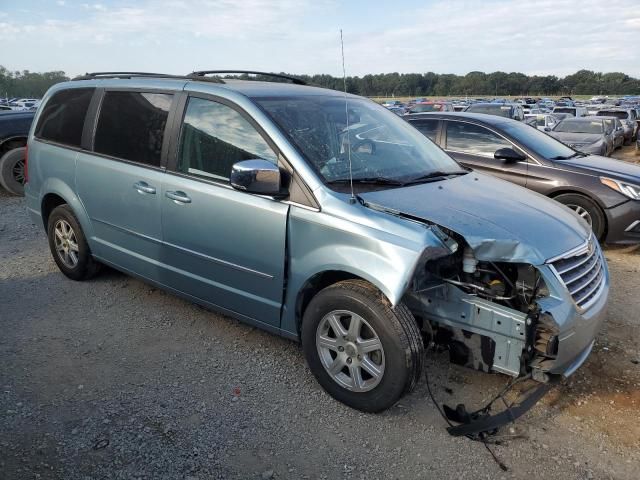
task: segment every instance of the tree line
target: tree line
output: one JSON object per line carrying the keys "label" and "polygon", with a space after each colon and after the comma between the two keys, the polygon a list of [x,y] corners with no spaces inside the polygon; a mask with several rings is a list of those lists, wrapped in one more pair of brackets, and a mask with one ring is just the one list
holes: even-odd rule
{"label": "tree line", "polygon": [[[570,95],[607,95],[640,94],[640,80],[620,72],[603,73],[586,70],[581,70],[573,74],[561,78],[553,75],[540,76],[536,75],[530,76],[516,72],[499,72],[486,73],[474,71],[464,75],[428,73],[388,73],[346,77],[347,92],[366,96],[390,97],[421,96],[547,96]],[[38,73],[27,71],[12,71],[0,66],[0,97],[29,97],[40,98],[51,85],[69,79],[64,71],[57,71]],[[343,90],[343,78],[324,74],[317,75],[292,75],[304,80],[308,83],[337,90]],[[236,78],[246,78],[241,75]]]}

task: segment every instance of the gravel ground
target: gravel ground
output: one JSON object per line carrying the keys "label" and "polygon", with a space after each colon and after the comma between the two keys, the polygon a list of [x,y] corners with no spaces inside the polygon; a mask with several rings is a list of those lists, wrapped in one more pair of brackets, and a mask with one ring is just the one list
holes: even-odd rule
{"label": "gravel ground", "polygon": [[[76,283],[61,275],[50,257],[44,232],[27,218],[23,199],[0,195],[0,479],[117,479],[302,478],[385,478],[500,479],[504,478],[637,479],[640,466],[640,364],[640,285],[640,250],[635,247],[607,249],[613,284],[610,312],[607,323],[587,364],[565,384],[557,387],[507,433],[494,451],[509,469],[503,472],[481,444],[447,435],[444,422],[429,399],[425,381],[395,407],[381,415],[362,414],[334,401],[320,389],[305,364],[300,346],[196,306],[110,269],[90,282]],[[481,374],[447,364],[443,356],[431,353],[427,365],[434,393],[438,401],[479,406],[503,385],[507,377]]]}

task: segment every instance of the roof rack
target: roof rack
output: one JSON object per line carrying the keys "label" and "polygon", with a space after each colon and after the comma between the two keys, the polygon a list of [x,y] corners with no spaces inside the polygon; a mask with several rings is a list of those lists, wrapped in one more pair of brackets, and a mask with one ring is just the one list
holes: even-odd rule
{"label": "roof rack", "polygon": [[204,76],[213,74],[215,75],[224,74],[242,74],[261,75],[276,78],[284,79],[289,81],[294,84],[299,85],[307,85],[307,82],[301,79],[294,77],[282,74],[278,74],[266,72],[257,71],[241,70],[205,70],[201,71],[195,71],[189,74],[188,77],[208,78]]}
{"label": "roof rack", "polygon": [[[88,73],[73,78],[74,81],[79,80],[88,80],[100,78],[112,78],[129,79],[139,77],[159,78],[180,79],[193,80],[195,76],[191,75],[184,76],[160,73],[142,72],[94,72]],[[216,83],[224,83],[223,80],[216,77],[198,77],[197,80],[209,81]]]}

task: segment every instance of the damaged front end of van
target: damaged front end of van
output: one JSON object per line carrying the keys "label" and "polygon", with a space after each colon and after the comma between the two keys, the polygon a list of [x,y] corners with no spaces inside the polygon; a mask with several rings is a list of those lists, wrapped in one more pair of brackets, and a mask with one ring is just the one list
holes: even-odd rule
{"label": "damaged front end of van", "polygon": [[517,218],[508,218],[507,212],[514,209],[497,206],[480,214],[452,205],[470,205],[462,198],[469,192],[478,195],[479,189],[470,190],[465,183],[486,184],[487,191],[495,191],[496,180],[481,176],[469,175],[445,186],[447,203],[438,204],[438,195],[425,195],[432,203],[424,206],[411,200],[421,193],[434,189],[434,185],[421,185],[403,195],[399,190],[365,193],[362,197],[365,207],[426,225],[441,242],[439,250],[429,247],[416,265],[402,300],[410,308],[428,339],[447,348],[452,362],[485,372],[498,372],[514,377],[529,375],[535,380],[545,383],[554,378],[570,376],[588,357],[606,313],[609,285],[607,264],[597,241],[583,222],[561,205],[545,202],[548,213],[540,216],[531,198],[523,199]]}

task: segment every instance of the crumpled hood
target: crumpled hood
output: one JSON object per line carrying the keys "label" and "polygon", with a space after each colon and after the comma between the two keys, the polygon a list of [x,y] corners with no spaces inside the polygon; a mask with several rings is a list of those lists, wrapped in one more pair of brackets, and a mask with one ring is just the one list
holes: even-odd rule
{"label": "crumpled hood", "polygon": [[588,169],[588,173],[595,175],[601,174],[619,180],[626,180],[634,183],[640,185],[640,166],[627,162],[597,155],[589,155],[582,157],[577,157],[562,161],[556,160],[553,162],[569,167],[573,167],[580,170],[584,169]]}
{"label": "crumpled hood", "polygon": [[593,143],[598,141],[603,138],[603,134],[589,134],[583,133],[561,132],[553,132],[553,131],[549,134],[564,143]]}
{"label": "crumpled hood", "polygon": [[488,261],[524,262],[538,265],[553,257],[560,255],[584,243],[591,233],[588,225],[568,208],[539,194],[505,181],[475,172],[466,175],[435,182],[359,194],[368,207],[412,217],[436,224],[462,235],[474,252],[477,259]]}

